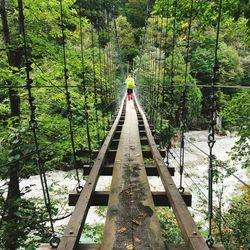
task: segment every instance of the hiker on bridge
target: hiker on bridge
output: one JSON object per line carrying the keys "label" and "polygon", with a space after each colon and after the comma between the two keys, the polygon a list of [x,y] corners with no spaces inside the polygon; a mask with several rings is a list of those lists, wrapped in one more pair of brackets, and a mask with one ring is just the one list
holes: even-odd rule
{"label": "hiker on bridge", "polygon": [[132,100],[133,98],[133,90],[135,86],[135,83],[133,77],[130,75],[129,74],[125,82],[127,87],[127,90],[128,100]]}

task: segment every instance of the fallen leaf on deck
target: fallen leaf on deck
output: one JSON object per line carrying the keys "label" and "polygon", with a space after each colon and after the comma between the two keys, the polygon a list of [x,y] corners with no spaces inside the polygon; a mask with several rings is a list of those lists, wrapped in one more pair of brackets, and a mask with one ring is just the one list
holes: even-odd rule
{"label": "fallen leaf on deck", "polygon": [[138,237],[134,237],[134,241],[138,243],[141,243],[141,241]]}
{"label": "fallen leaf on deck", "polygon": [[133,245],[131,244],[127,245],[126,244],[126,249],[131,250],[133,250]]}
{"label": "fallen leaf on deck", "polygon": [[140,222],[136,221],[138,220],[133,219],[132,222],[137,225],[140,225]]}
{"label": "fallen leaf on deck", "polygon": [[118,232],[121,233],[125,232],[127,230],[126,227],[123,227],[119,229]]}

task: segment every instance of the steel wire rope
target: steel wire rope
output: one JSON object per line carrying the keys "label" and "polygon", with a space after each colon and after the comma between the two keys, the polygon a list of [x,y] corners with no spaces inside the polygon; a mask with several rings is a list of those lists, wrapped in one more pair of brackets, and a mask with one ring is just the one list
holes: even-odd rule
{"label": "steel wire rope", "polygon": [[[83,89],[84,108],[84,117],[86,121],[86,127],[87,139],[89,154],[91,153],[92,149],[91,144],[90,130],[89,125],[88,102],[88,98],[86,86],[85,70],[84,63],[85,62],[84,57],[83,37],[83,35],[82,18],[81,14],[82,10],[82,3],[80,0],[79,5],[79,17],[80,35],[80,42],[81,60],[81,66],[82,72],[81,76],[82,80],[81,82]],[[89,156],[90,159],[90,154]]]}
{"label": "steel wire rope", "polygon": [[[113,18],[114,32],[115,40],[117,48],[119,60],[119,63],[121,70],[122,81],[124,82],[125,81],[124,64],[122,60],[121,48],[119,40],[117,27],[115,11],[115,7],[116,6],[112,5],[111,12],[112,20]],[[122,85],[121,87],[121,92],[124,92]],[[117,90],[116,88],[116,93],[118,93],[118,87],[116,86]],[[117,95],[116,98],[118,98]]]}
{"label": "steel wire rope", "polygon": [[167,146],[167,155],[166,153],[167,164],[169,164],[168,160],[169,156],[169,150],[171,147],[171,143],[170,139],[171,135],[171,130],[170,125],[173,121],[174,103],[174,60],[175,52],[176,34],[176,23],[177,5],[177,0],[173,0],[173,33],[172,37],[171,54],[171,62],[169,78],[170,86],[170,104],[169,113],[168,136],[167,141],[168,139]]}
{"label": "steel wire rope", "polygon": [[194,0],[191,0],[190,12],[188,25],[187,38],[186,50],[185,65],[184,87],[181,100],[181,109],[179,117],[180,125],[180,134],[181,138],[180,153],[180,179],[179,186],[178,190],[182,193],[183,193],[185,189],[182,185],[182,183],[184,164],[185,153],[184,149],[185,145],[184,137],[184,133],[187,126],[186,124],[187,114],[186,101],[188,88],[187,87],[188,64],[190,59],[190,44],[191,30],[193,14],[194,2]]}
{"label": "steel wire rope", "polygon": [[[184,140],[186,140],[188,142],[194,147],[201,152],[206,156],[209,157],[209,154],[207,153],[199,147],[193,143],[185,137]],[[246,187],[250,189],[250,186],[245,182],[237,176],[235,174],[231,173],[229,174],[231,175],[240,182]],[[229,173],[227,168],[225,166],[221,165],[220,167],[221,167],[228,173]],[[178,158],[179,158],[179,157],[175,151],[173,151]],[[173,157],[173,153],[171,153],[172,157],[177,161],[175,157]],[[188,152],[188,150],[186,149],[184,150]]]}
{"label": "steel wire rope", "polygon": [[151,11],[153,5],[153,1],[152,0],[148,0],[147,7],[146,11],[147,11],[145,19],[145,22],[143,36],[142,41],[140,49],[140,53],[138,69],[135,79],[135,82],[138,82],[140,77],[141,61],[143,52],[145,48],[146,35],[147,33],[148,27],[148,23]]}
{"label": "steel wire rope", "polygon": [[[37,151],[35,150],[36,151],[32,151],[22,156],[18,159],[4,164],[2,165],[0,165],[0,168],[5,168],[3,167],[9,166],[17,162],[25,159],[35,154],[36,154]],[[41,148],[40,147],[38,151],[41,152],[47,149],[51,146],[58,142],[57,140],[56,142],[52,142],[45,146]],[[61,138],[59,139],[61,140],[66,139],[63,137]],[[58,149],[54,149],[52,150],[56,150]],[[58,151],[60,151],[59,148]]]}
{"label": "steel wire rope", "polygon": [[217,97],[215,93],[214,85],[216,85],[218,78],[219,65],[218,56],[219,39],[220,29],[221,16],[222,10],[222,0],[220,0],[218,4],[218,12],[217,21],[216,38],[214,56],[213,75],[211,81],[211,96],[210,121],[208,131],[208,138],[209,154],[209,158],[208,181],[208,225],[208,234],[206,242],[209,248],[213,248],[212,247],[214,243],[214,240],[212,236],[212,230],[213,208],[213,166],[214,162],[213,147],[215,143],[215,134],[214,127],[216,124],[217,99]]}
{"label": "steel wire rope", "polygon": [[[147,4],[146,15],[144,23],[145,22],[143,33],[143,36],[141,40],[139,56],[139,60],[138,67],[135,77],[135,82],[138,83],[139,83],[140,79],[141,69],[142,60],[142,56],[145,50],[145,45],[148,31],[149,21],[151,10],[153,4],[151,0],[149,0]],[[145,105],[145,99],[148,99],[146,98],[141,98],[139,97],[143,94],[142,90],[143,91],[140,85],[139,84],[137,90],[139,94],[138,96],[138,100],[144,105]],[[148,80],[150,80],[150,70],[148,70]],[[151,52],[150,54],[150,64],[149,69],[151,65]],[[148,96],[148,93],[147,92],[144,94]],[[151,83],[150,86],[152,85]]]}
{"label": "steel wire rope", "polygon": [[[108,107],[110,106],[111,102],[109,99],[109,92],[108,83],[109,79],[108,74],[108,59],[107,48],[108,44],[107,43],[105,47],[104,45],[104,53],[103,57],[104,63],[104,82],[105,96],[105,100],[108,104],[109,103]],[[109,127],[110,121],[109,114],[110,112],[107,108],[107,128]],[[108,7],[106,1],[104,3],[104,7],[107,11],[107,16],[108,14]],[[106,30],[106,32],[109,32],[109,30],[107,30],[108,24],[109,26],[109,20],[108,22],[109,17],[107,17]]]}
{"label": "steel wire rope", "polygon": [[[177,161],[180,159],[178,154],[174,151],[173,150],[173,154],[170,150],[171,157],[172,156],[175,163],[175,165],[172,161],[171,165],[172,164],[176,166],[176,168],[179,168],[179,161]],[[206,196],[206,200],[208,198],[200,188],[197,183],[197,181],[194,181],[194,178],[193,179],[190,175],[191,175],[191,172],[188,173],[184,168],[184,172],[189,175],[187,177],[188,178],[189,178],[198,189],[203,195],[205,198]],[[186,169],[191,170],[189,171],[193,171],[188,167],[186,165]],[[199,180],[200,179],[196,178],[195,179],[198,180],[199,183]],[[176,159],[177,156],[178,160]],[[175,153],[175,157],[174,155]]]}
{"label": "steel wire rope", "polygon": [[[221,85],[217,84],[219,85],[214,86],[214,88],[221,88],[228,89],[226,88],[235,89],[250,89],[250,86],[234,85],[225,86],[227,85]],[[65,85],[54,85],[52,83],[50,84],[54,86],[44,85],[37,85],[31,87],[33,88],[65,88]],[[201,84],[187,84],[186,86],[190,88],[194,87],[207,88],[211,88],[211,85]],[[0,89],[17,88],[26,88],[26,85],[8,85],[4,86],[0,86]],[[80,86],[78,85],[69,85],[68,88],[77,88]],[[178,84],[180,85],[175,85],[175,87],[183,87],[183,85],[182,85]],[[44,81],[50,81],[49,79],[43,78]],[[170,86],[165,86],[165,88],[170,88]],[[34,60],[30,60],[33,61],[31,62],[35,64]]]}
{"label": "steel wire rope", "polygon": [[34,103],[35,99],[32,95],[32,84],[33,80],[30,76],[32,69],[31,64],[33,63],[29,60],[28,55],[26,37],[25,23],[23,10],[24,8],[22,0],[19,0],[18,3],[20,14],[19,12],[20,20],[20,27],[23,39],[23,47],[25,63],[26,79],[28,94],[28,100],[30,108],[30,120],[29,124],[31,129],[32,129],[35,146],[36,156],[36,160],[38,168],[39,168],[40,178],[43,194],[45,204],[49,217],[50,225],[52,233],[52,238],[51,236],[50,242],[51,246],[58,246],[60,239],[56,236],[52,219],[51,203],[46,176],[44,166],[42,162],[40,153],[39,149],[39,145],[37,132],[38,126],[35,113],[36,107]]}
{"label": "steel wire rope", "polygon": [[[164,57],[163,74],[162,91],[162,105],[160,106],[160,110],[163,110],[165,108],[165,104],[167,100],[166,99],[166,87],[167,64],[166,60],[167,56],[167,51],[168,37],[168,33],[169,15],[169,4],[170,6],[169,0],[166,0],[166,31],[165,29],[166,34],[166,38],[164,52]],[[163,119],[162,113],[160,116],[160,134],[162,133]],[[161,139],[163,139],[162,137]]]}
{"label": "steel wire rope", "polygon": [[[101,30],[97,29],[98,41],[98,56],[99,62],[100,80],[100,92],[101,98],[100,96],[101,101],[100,108],[101,108],[102,118],[102,128],[104,136],[105,138],[106,134],[105,122],[105,118],[104,105],[103,107],[104,101],[104,93],[103,84],[102,63],[101,46],[101,42],[100,31]],[[98,23],[100,26],[100,22],[98,18]]]}
{"label": "steel wire rope", "polygon": [[[151,101],[152,105],[150,113],[150,122],[153,123],[154,119],[155,107],[154,103],[155,97],[154,99],[155,93],[155,75],[156,69],[155,71],[156,65],[156,57],[152,52],[152,70],[153,70],[151,82],[151,91],[150,89],[151,97]],[[152,23],[153,28],[152,29],[152,51],[155,46],[155,51],[156,49],[156,35],[154,34],[154,30],[156,30],[156,23],[155,25],[156,20],[156,16],[154,16],[153,21],[153,25]]]}
{"label": "steel wire rope", "polygon": [[[158,78],[157,85],[156,102],[156,110],[157,110],[156,114],[156,118],[155,125],[156,123],[156,128],[157,130],[158,120],[159,104],[160,87],[161,77],[161,68],[162,46],[163,30],[163,13],[162,12],[161,14],[161,16],[160,21],[160,35],[159,50],[158,67]],[[163,11],[163,9],[161,9],[161,12]]]}
{"label": "steel wire rope", "polygon": [[92,53],[92,57],[93,75],[94,98],[95,116],[95,120],[97,132],[97,139],[99,145],[100,139],[99,120],[98,113],[98,104],[97,89],[96,74],[96,70],[95,53],[95,47],[94,30],[94,24],[92,24],[91,31],[91,41]]}
{"label": "steel wire rope", "polygon": [[[185,137],[184,140],[185,140],[190,143],[190,144],[196,148],[200,151],[207,156],[209,156],[209,154],[208,154],[203,150],[194,144],[189,140]],[[250,189],[250,186],[242,180],[237,176],[235,174],[231,173],[229,174],[231,175],[245,186]],[[228,172],[227,168],[223,166],[221,166],[224,170]],[[173,157],[173,154],[170,150],[170,153]],[[173,128],[171,125],[170,126]],[[186,148],[185,150],[187,151]],[[174,156],[173,158],[175,158]]]}
{"label": "steel wire rope", "polygon": [[[113,62],[112,57],[113,57],[111,53],[112,47],[112,43],[111,32],[108,32],[108,39],[109,43],[107,45],[107,53],[108,61],[107,59],[108,71],[108,82],[109,86],[108,91],[108,97],[109,102],[113,102],[115,100],[114,104],[116,101],[115,94],[116,96],[115,89],[115,85],[113,77],[113,72],[111,71],[114,71],[113,66]],[[108,14],[107,21],[107,25],[109,29],[109,31],[112,29],[111,24],[111,18]],[[112,115],[114,107],[112,104],[110,112],[110,120],[112,120]]]}
{"label": "steel wire rope", "polygon": [[[209,154],[207,153],[203,150],[197,146],[189,140],[185,138],[186,141],[188,142],[197,149],[201,152],[208,157],[209,157]],[[229,174],[231,175],[235,178],[245,186],[249,188],[250,190],[250,186],[242,180],[237,176],[235,174],[231,173]],[[222,167],[228,174],[228,169],[224,166],[219,166]]]}
{"label": "steel wire rope", "polygon": [[154,43],[155,48],[154,65],[154,72],[153,89],[153,105],[154,107],[152,117],[152,122],[155,126],[155,115],[157,115],[156,99],[157,93],[157,87],[158,81],[157,76],[158,70],[157,72],[158,64],[158,48],[159,50],[158,43],[158,38],[159,22],[159,18],[156,14],[156,27],[155,29],[156,31]]}
{"label": "steel wire rope", "polygon": [[62,44],[63,55],[64,73],[65,93],[65,94],[67,106],[67,110],[69,123],[70,137],[72,150],[73,156],[73,165],[75,169],[76,173],[76,177],[78,184],[78,186],[76,190],[77,192],[81,192],[82,188],[83,188],[80,183],[79,172],[76,163],[76,154],[74,137],[73,126],[73,115],[71,106],[71,102],[70,93],[68,89],[68,78],[69,80],[67,64],[66,48],[66,44],[65,37],[66,39],[65,30],[64,16],[63,9],[63,5],[62,0],[60,0],[60,19],[61,24]]}

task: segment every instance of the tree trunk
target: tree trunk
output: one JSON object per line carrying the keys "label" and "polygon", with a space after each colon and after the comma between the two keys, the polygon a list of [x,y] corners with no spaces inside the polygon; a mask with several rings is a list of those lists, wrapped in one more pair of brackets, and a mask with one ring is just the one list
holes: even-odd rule
{"label": "tree trunk", "polygon": [[[20,199],[19,174],[19,164],[18,162],[9,166],[8,175],[9,175],[8,192],[6,200],[6,206],[5,213],[3,216],[3,220],[7,225],[5,233],[5,240],[4,244],[6,249],[14,250],[17,249],[18,243],[18,228],[16,223],[17,221],[17,213],[19,209],[18,200]],[[2,22],[4,39],[7,51],[8,62],[10,66],[20,68],[22,60],[22,48],[13,49],[14,46],[11,42],[9,29],[7,17],[6,6],[5,0],[0,0],[0,13]],[[11,117],[14,117],[12,125],[16,127],[20,126],[19,122],[20,114],[20,98],[17,89],[10,87],[9,90],[9,96],[11,113]],[[6,83],[7,85],[12,86],[13,82],[7,78]]]}

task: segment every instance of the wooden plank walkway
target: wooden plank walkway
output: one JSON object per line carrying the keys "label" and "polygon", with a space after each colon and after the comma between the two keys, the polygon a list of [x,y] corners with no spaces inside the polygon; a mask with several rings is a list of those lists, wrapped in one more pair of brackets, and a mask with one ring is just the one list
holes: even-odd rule
{"label": "wooden plank walkway", "polygon": [[110,194],[104,234],[104,239],[101,248],[103,250],[107,250],[114,249],[118,250],[125,249],[151,249],[160,250],[165,249],[165,246],[161,236],[160,226],[154,210],[154,204],[149,185],[143,159],[140,141],[137,117],[133,101],[128,101],[126,107],[126,115],[124,125],[122,129],[116,157],[115,160]]}
{"label": "wooden plank walkway", "polygon": [[[130,101],[124,106],[124,98],[119,112],[100,150],[96,153],[97,157],[92,167],[84,166],[89,173],[89,176],[80,195],[72,192],[69,197],[69,203],[76,206],[67,226],[57,250],[123,250],[150,250],[209,250],[204,239],[200,234],[190,213],[187,207],[191,204],[191,194],[186,193],[181,195],[171,177],[174,172],[172,168],[167,168],[151,131],[152,127],[149,125],[145,115],[139,105],[134,106],[134,102]],[[104,234],[104,241],[100,244],[81,244],[79,241],[88,211],[89,207],[96,205],[104,206],[108,204]],[[158,205],[163,206],[170,205],[174,212],[185,243],[182,245],[168,244],[164,244],[161,234],[159,223],[156,216],[154,206]],[[98,178],[102,174],[108,175],[112,175],[111,192],[99,192],[95,191]],[[166,192],[151,192],[146,174],[160,176],[160,177]],[[144,165],[143,157],[152,157],[151,166]],[[52,249],[48,244],[43,244],[37,249]],[[223,246],[215,246],[211,249],[218,250],[224,250]],[[148,145],[144,150],[141,145]]]}

